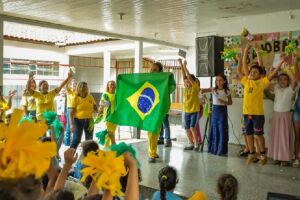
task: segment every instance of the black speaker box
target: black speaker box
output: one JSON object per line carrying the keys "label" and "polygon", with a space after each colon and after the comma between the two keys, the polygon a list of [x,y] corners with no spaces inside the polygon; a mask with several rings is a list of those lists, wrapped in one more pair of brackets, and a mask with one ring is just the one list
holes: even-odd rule
{"label": "black speaker box", "polygon": [[224,74],[224,62],[221,58],[221,51],[223,51],[224,47],[224,39],[223,37],[213,36],[207,36],[205,37],[200,37],[196,38],[196,76],[199,77],[210,77],[215,76],[219,74]]}

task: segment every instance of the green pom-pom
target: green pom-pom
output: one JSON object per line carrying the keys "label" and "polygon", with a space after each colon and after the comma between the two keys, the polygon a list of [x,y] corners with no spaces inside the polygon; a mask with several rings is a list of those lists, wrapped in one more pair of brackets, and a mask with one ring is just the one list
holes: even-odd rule
{"label": "green pom-pom", "polygon": [[104,145],[105,143],[105,138],[108,133],[107,129],[104,130],[96,133],[96,137],[98,138],[98,141],[100,145]]}
{"label": "green pom-pom", "polygon": [[53,127],[56,138],[60,138],[59,137],[61,133],[61,131],[64,127],[60,121],[58,120],[56,112],[50,111],[45,111],[47,112],[43,112],[42,114],[47,124]]}
{"label": "green pom-pom", "polygon": [[208,118],[210,113],[209,107],[209,103],[207,103],[204,105],[204,109],[203,113],[204,117]]}
{"label": "green pom-pom", "polygon": [[130,152],[134,158],[137,162],[138,168],[140,168],[140,163],[137,158],[137,154],[135,149],[131,146],[133,145],[128,145],[124,142],[122,142],[118,144],[114,144],[110,146],[110,150],[112,151],[116,151],[117,153],[117,157],[124,154],[126,152]]}
{"label": "green pom-pom", "polygon": [[297,51],[297,45],[295,40],[293,40],[288,43],[288,44],[285,48],[285,53],[288,55],[290,55]]}
{"label": "green pom-pom", "polygon": [[29,121],[27,122],[33,123],[32,117],[31,116],[27,117],[29,116],[24,116],[19,120],[18,125],[20,125],[25,121]]}

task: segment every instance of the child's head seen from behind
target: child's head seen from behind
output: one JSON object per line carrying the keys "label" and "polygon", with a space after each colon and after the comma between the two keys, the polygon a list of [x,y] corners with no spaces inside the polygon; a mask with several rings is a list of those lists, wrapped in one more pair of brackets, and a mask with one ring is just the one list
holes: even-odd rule
{"label": "child's head seen from behind", "polygon": [[218,178],[217,187],[217,191],[220,195],[221,196],[221,200],[236,200],[237,198],[238,188],[238,184],[237,180],[233,175],[229,174],[223,174]]}
{"label": "child's head seen from behind", "polygon": [[177,172],[176,169],[170,166],[165,166],[167,167],[162,168],[159,172],[158,178],[160,187],[160,192],[161,200],[166,200],[166,192],[168,191],[172,191],[175,189],[176,185],[178,182]]}

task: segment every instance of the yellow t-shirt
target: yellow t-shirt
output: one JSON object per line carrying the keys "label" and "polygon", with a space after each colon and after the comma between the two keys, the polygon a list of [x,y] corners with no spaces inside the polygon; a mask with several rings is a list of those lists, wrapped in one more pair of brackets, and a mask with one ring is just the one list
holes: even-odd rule
{"label": "yellow t-shirt", "polygon": [[32,96],[22,96],[21,102],[21,106],[27,107],[27,110],[30,111],[35,111],[36,109],[36,102],[34,97]]}
{"label": "yellow t-shirt", "polygon": [[184,112],[189,113],[199,112],[200,110],[200,102],[198,97],[199,95],[200,89],[197,83],[195,81],[190,88],[185,88],[184,91]]}
{"label": "yellow t-shirt", "polygon": [[72,102],[74,99],[76,95],[75,92],[74,92],[68,87],[66,87],[67,99],[67,107],[70,107],[72,103]]}
{"label": "yellow t-shirt", "polygon": [[7,111],[9,109],[8,102],[4,99],[1,100],[0,98],[0,110],[4,111],[2,113],[2,116],[0,116],[2,121],[5,122],[6,120],[6,112],[5,111]]}
{"label": "yellow t-shirt", "polygon": [[70,107],[75,110],[75,113],[74,118],[81,119],[88,119],[93,118],[94,105],[96,105],[96,103],[92,95],[89,94],[84,98],[76,95],[74,99],[71,103],[71,105]]}
{"label": "yellow t-shirt", "polygon": [[42,113],[46,111],[55,111],[55,108],[54,99],[56,95],[57,94],[55,90],[52,90],[46,94],[42,94],[41,92],[35,91],[34,92],[32,96],[33,97],[35,98],[36,102],[36,106],[37,118],[38,120],[42,120],[43,118]]}
{"label": "yellow t-shirt", "polygon": [[246,115],[264,115],[264,106],[263,102],[264,94],[264,89],[266,89],[270,83],[270,82],[267,77],[262,78],[257,80],[250,80],[246,77],[244,76],[241,80],[241,84],[245,85],[244,86],[244,90],[243,109],[243,114]]}

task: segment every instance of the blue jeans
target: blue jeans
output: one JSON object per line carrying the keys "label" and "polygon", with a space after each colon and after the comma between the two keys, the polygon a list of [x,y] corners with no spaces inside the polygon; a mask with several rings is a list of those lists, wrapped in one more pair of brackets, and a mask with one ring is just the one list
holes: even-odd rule
{"label": "blue jeans", "polygon": [[161,129],[159,137],[159,141],[164,141],[165,138],[167,142],[171,142],[170,130],[169,119],[168,120],[169,115],[167,114],[164,119],[163,122],[163,128]]}
{"label": "blue jeans", "polygon": [[70,120],[69,116],[71,111],[71,108],[67,108],[66,115],[66,129],[65,134],[64,143],[66,146],[70,146],[71,141],[71,137],[70,124]]}
{"label": "blue jeans", "polygon": [[81,142],[81,138],[84,130],[85,134],[85,140],[89,140],[93,139],[93,134],[94,128],[89,129],[90,119],[80,119],[74,118],[74,130],[72,142],[70,147],[76,149],[80,143]]}

